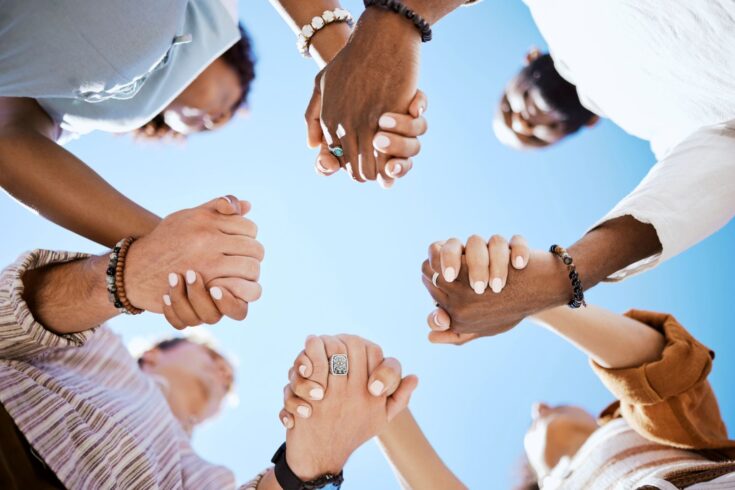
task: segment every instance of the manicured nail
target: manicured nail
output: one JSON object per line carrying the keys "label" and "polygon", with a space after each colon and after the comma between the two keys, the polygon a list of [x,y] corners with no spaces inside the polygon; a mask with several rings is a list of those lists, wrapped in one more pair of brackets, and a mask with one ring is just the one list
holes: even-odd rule
{"label": "manicured nail", "polygon": [[210,288],[210,294],[214,300],[221,300],[223,296],[222,290],[220,288],[215,286],[215,287]]}
{"label": "manicured nail", "polygon": [[456,272],[454,268],[452,267],[447,267],[444,271],[444,277],[446,282],[452,282],[456,277]]}
{"label": "manicured nail", "polygon": [[282,424],[283,424],[285,428],[289,429],[292,428],[293,424],[289,418],[287,417],[283,417],[282,420]]}
{"label": "manicured nail", "polygon": [[402,171],[402,167],[400,163],[395,163],[392,169],[388,172],[390,176],[395,178],[399,176]]}
{"label": "manicured nail", "polygon": [[476,281],[474,284],[473,288],[476,293],[476,294],[480,295],[484,293],[486,286],[484,281]]}
{"label": "manicured nail", "polygon": [[425,110],[425,106],[424,105],[420,105],[418,109],[418,112],[419,116],[422,116]]}
{"label": "manicured nail", "polygon": [[172,273],[169,274],[168,279],[169,283],[171,287],[176,287],[178,283],[178,276],[177,274],[172,272]]}
{"label": "manicured nail", "polygon": [[303,365],[300,365],[298,369],[300,374],[304,377],[306,377],[307,366],[302,364]]}
{"label": "manicured nail", "polygon": [[187,270],[186,275],[186,283],[190,285],[195,283],[196,279],[196,274],[195,272],[191,270]]}
{"label": "manicured nail", "polygon": [[308,418],[310,415],[310,408],[302,405],[299,405],[296,410],[299,416],[303,418]]}
{"label": "manicured nail", "polygon": [[444,320],[439,318],[438,312],[434,311],[434,323],[438,326],[440,330],[447,330],[450,326],[444,322]]}
{"label": "manicured nail", "polygon": [[324,393],[323,389],[319,388],[313,388],[309,393],[311,399],[315,400],[319,400],[323,399],[324,395]]}
{"label": "manicured nail", "polygon": [[375,380],[370,384],[369,389],[370,393],[375,396],[381,396],[385,387],[383,383],[379,380]]}
{"label": "manicured nail", "polygon": [[383,135],[379,135],[374,138],[374,145],[376,148],[383,149],[387,148],[390,144],[390,140],[387,136]]}
{"label": "manicured nail", "polygon": [[393,118],[389,116],[385,115],[380,117],[379,122],[379,126],[384,129],[391,129],[397,126],[397,121]]}
{"label": "manicured nail", "polygon": [[317,166],[320,172],[324,173],[328,172],[327,168],[323,165],[320,159],[318,159],[317,162]]}
{"label": "manicured nail", "polygon": [[231,198],[230,200],[229,196],[222,196],[224,199],[228,201],[228,203],[233,204]]}
{"label": "manicured nail", "polygon": [[522,268],[524,266],[525,262],[523,257],[521,256],[517,256],[515,259],[515,267],[518,269]]}
{"label": "manicured nail", "polygon": [[163,301],[166,306],[171,306],[171,300],[170,296],[166,294],[167,295],[163,295]]}
{"label": "manicured nail", "polygon": [[494,278],[491,284],[491,288],[494,293],[499,293],[501,292],[503,288],[503,284],[501,279],[499,278]]}

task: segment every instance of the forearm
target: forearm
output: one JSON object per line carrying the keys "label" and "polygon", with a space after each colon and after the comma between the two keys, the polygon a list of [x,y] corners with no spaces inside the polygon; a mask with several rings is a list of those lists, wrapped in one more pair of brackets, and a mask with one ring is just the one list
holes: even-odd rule
{"label": "forearm", "polygon": [[63,227],[108,247],[112,246],[124,236],[141,236],[150,232],[161,219],[122,195],[89,167],[63,148],[43,135],[24,129],[5,128],[0,130],[0,185],[10,194],[48,219]]}
{"label": "forearm", "polygon": [[603,368],[627,368],[639,366],[659,359],[665,346],[665,339],[663,335],[646,324],[625,316],[617,314],[602,308],[591,305],[585,308],[573,309],[563,306],[550,309],[534,315],[533,320],[563,337],[589,356]]}
{"label": "forearm", "polygon": [[273,469],[271,467],[266,473],[258,484],[257,490],[282,490],[282,487],[278,483],[275,476]]}
{"label": "forearm", "polygon": [[108,262],[108,256],[94,256],[89,258],[66,263],[50,265],[28,271],[22,277],[24,288],[23,298],[36,321],[49,330],[58,334],[66,334],[80,332],[96,327],[118,314],[108,298],[105,279]]}
{"label": "forearm", "polygon": [[456,477],[440,458],[423,433],[408,408],[393,419],[388,428],[378,438],[379,443],[386,457],[393,467],[403,487],[407,489],[446,490],[467,488]]}
{"label": "forearm", "polygon": [[588,289],[594,286],[616,272],[641,260],[660,252],[662,246],[655,229],[651,224],[642,223],[631,216],[627,215],[607,221],[589,232],[568,249],[573,258],[583,286]]}
{"label": "forearm", "polygon": [[[310,24],[313,18],[321,15],[324,11],[340,8],[340,2],[336,0],[321,0],[315,1],[293,0],[270,0],[273,5],[295,34],[299,33],[304,25]],[[334,22],[320,30],[312,37],[310,53],[317,63],[322,66],[331,61],[346,44],[352,31],[346,22]]]}

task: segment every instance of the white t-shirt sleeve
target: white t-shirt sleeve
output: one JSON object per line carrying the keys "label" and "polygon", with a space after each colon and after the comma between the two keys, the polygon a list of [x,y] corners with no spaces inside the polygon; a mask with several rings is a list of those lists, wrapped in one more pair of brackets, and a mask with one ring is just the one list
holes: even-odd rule
{"label": "white t-shirt sleeve", "polygon": [[595,224],[592,229],[611,219],[629,215],[641,222],[653,225],[662,245],[661,253],[644,259],[621,270],[608,277],[607,281],[618,281],[655,266],[681,253],[709,236],[727,224],[735,215],[735,120],[730,122],[700,129],[679,144],[655,165],[637,187],[621,201],[602,219]]}

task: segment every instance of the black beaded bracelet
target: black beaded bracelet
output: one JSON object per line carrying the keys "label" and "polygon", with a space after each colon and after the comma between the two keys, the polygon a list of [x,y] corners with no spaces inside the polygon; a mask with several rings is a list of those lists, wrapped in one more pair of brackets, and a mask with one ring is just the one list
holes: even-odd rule
{"label": "black beaded bracelet", "polygon": [[394,12],[405,17],[412,22],[419,31],[421,35],[422,42],[427,42],[432,40],[432,30],[430,24],[418,14],[404,5],[404,4],[397,0],[364,0],[364,4],[366,8],[374,6],[377,7]]}
{"label": "black beaded bracelet", "polygon": [[583,287],[577,272],[572,258],[564,248],[556,244],[551,246],[549,251],[556,256],[560,258],[567,268],[569,277],[571,281],[573,289],[573,296],[567,305],[571,308],[576,309],[582,306],[586,307],[587,306],[585,301]]}

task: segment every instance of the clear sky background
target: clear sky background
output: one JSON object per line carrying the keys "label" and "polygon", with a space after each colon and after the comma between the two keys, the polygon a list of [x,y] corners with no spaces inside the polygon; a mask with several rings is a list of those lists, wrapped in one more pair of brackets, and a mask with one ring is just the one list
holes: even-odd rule
{"label": "clear sky background", "polygon": [[[489,1],[455,12],[435,27],[435,40],[424,47],[420,87],[428,93],[430,131],[423,139],[423,150],[410,175],[389,191],[352,182],[345,173],[325,179],[313,173],[313,152],[306,148],[303,112],[310,95],[315,66],[297,54],[293,35],[266,1],[240,2],[241,16],[253,36],[259,59],[250,115],[213,134],[195,137],[184,145],[136,144],[130,137],[93,134],[68,146],[125,194],[161,216],[229,192],[251,201],[267,256],[261,272],[264,293],[243,324],[226,320],[209,329],[226,353],[237,360],[237,404],[195,433],[194,445],[206,459],[229,466],[243,482],[262,469],[285,436],[278,419],[286,373],[308,334],[351,332],[375,341],[422,380],[410,406],[442,457],[471,489],[509,488],[534,400],[579,404],[596,413],[612,398],[591,372],[584,357],[556,336],[525,322],[507,334],[461,347],[429,345],[425,317],[433,305],[420,280],[420,267],[430,241],[456,236],[523,233],[535,248],[545,249],[552,243],[570,244],[635,186],[654,162],[647,145],[606,122],[551,150],[523,154],[500,146],[491,132],[491,118],[504,83],[517,71],[529,46],[545,46],[521,1]],[[589,292],[588,300],[621,312],[632,307],[671,312],[718,355],[711,378],[728,425],[735,426],[735,344],[733,291],[735,228],[732,224],[702,244],[654,270],[620,284],[600,286]],[[102,248],[46,222],[3,195],[0,199],[0,262],[9,263],[22,251],[36,247],[102,252]],[[397,488],[396,482],[375,443],[369,442],[354,454],[346,468],[346,489]],[[153,340],[176,334],[160,316],[115,319],[111,324],[129,344],[141,338]],[[358,16],[362,3],[352,0],[345,4]]]}

